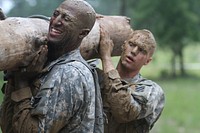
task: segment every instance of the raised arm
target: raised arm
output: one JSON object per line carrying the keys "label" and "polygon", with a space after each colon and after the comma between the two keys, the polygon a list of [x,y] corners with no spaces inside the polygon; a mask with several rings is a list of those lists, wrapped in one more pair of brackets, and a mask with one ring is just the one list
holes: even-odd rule
{"label": "raised arm", "polygon": [[100,26],[100,37],[99,52],[102,63],[103,71],[106,73],[110,71],[111,70],[115,69],[114,65],[113,65],[111,57],[111,53],[113,49],[114,43],[113,45],[113,41],[110,38],[109,34],[103,26]]}

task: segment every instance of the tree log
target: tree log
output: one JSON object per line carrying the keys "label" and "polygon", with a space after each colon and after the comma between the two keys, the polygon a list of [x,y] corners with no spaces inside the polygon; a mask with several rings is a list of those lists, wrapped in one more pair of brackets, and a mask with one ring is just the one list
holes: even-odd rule
{"label": "tree log", "polygon": [[101,25],[105,28],[106,28],[110,36],[114,43],[114,47],[113,49],[112,56],[119,56],[121,53],[121,46],[128,37],[133,31],[133,30],[130,25],[130,18],[129,18],[125,16],[107,16],[98,14],[96,18],[96,22],[93,28],[89,34],[89,35],[85,37],[86,38],[82,41],[81,48],[81,53],[84,58],[84,59],[89,60],[87,59],[99,58],[98,49],[100,37],[100,25]]}
{"label": "tree log", "polygon": [[1,30],[0,39],[0,70],[8,70],[16,68],[20,66],[24,66],[28,65],[29,62],[25,61],[27,60],[26,58],[27,56],[32,54],[32,53],[36,52],[35,45],[34,45],[36,42],[36,38],[40,38],[43,36],[47,35],[48,31],[48,26],[49,22],[41,19],[26,18],[16,17],[8,17],[7,19],[0,21],[0,32]]}
{"label": "tree log", "polygon": [[[26,57],[36,52],[38,43],[42,43],[42,37],[46,36],[48,32],[49,21],[37,18],[31,18],[13,17],[9,17],[4,20],[0,20],[0,32],[1,30],[0,39],[0,71],[14,69],[18,67],[24,66],[28,65],[30,61]],[[108,31],[114,43],[114,47],[113,51],[112,56],[117,56],[121,54],[121,46],[127,38],[133,31],[130,25],[130,19],[124,16],[113,16],[97,15],[96,23],[90,33],[84,39],[81,44],[80,49],[82,56],[87,60],[95,58],[99,58],[98,49],[99,42],[100,38],[100,25],[104,26]]]}

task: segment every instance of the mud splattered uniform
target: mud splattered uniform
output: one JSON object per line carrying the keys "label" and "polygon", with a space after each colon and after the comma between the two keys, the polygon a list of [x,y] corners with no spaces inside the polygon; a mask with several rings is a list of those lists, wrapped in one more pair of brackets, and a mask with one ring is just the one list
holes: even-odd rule
{"label": "mud splattered uniform", "polygon": [[164,107],[164,95],[163,91],[159,85],[152,81],[144,78],[139,74],[133,78],[124,80],[120,78],[119,74],[118,74],[117,70],[112,70],[105,74],[99,69],[98,72],[102,93],[103,107],[107,118],[106,118],[104,126],[105,133],[148,133],[155,123],[159,117]]}
{"label": "mud splattered uniform", "polygon": [[[84,61],[81,56],[79,50],[75,50],[59,58],[50,64],[47,68],[48,72],[40,78],[40,85],[38,93],[34,97],[27,90],[30,90],[30,88],[24,88],[26,96],[16,97],[16,91],[11,94],[11,98],[9,105],[5,100],[1,111],[5,113],[1,120],[2,131],[7,132],[22,133],[45,133],[94,133],[95,113],[95,86],[93,76],[91,72],[82,62]],[[10,114],[13,114],[13,122],[9,122],[13,124],[13,129],[7,124],[2,122],[11,116],[5,111],[11,104],[14,105],[12,110]],[[70,60],[77,60],[72,62],[67,62]],[[8,93],[6,97],[10,97]]]}

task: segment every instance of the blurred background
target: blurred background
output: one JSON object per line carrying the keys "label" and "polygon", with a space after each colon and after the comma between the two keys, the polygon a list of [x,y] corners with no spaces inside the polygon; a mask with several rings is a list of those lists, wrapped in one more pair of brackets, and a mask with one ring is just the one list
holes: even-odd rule
{"label": "blurred background", "polygon": [[[131,19],[131,25],[134,30],[139,29],[149,29],[154,35],[158,43],[158,47],[153,60],[149,65],[144,67],[142,71],[142,75],[157,82],[162,87],[165,92],[166,98],[166,102],[164,110],[160,118],[150,133],[200,133],[200,106],[198,102],[200,99],[200,70],[200,31],[200,12],[199,8],[200,2],[199,0],[85,0],[93,6],[97,13],[105,15],[111,15],[126,16]],[[0,0],[0,6],[8,18],[9,17],[26,17],[37,14],[51,16],[54,10],[63,0]],[[115,65],[120,57],[113,57],[113,61]],[[3,83],[3,76],[1,72],[0,83],[1,87]],[[0,92],[0,102],[2,102],[3,95]]]}

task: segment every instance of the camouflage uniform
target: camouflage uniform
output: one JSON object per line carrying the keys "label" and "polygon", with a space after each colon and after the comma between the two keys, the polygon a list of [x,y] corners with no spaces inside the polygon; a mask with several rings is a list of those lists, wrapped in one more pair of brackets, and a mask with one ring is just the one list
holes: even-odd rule
{"label": "camouflage uniform", "polygon": [[148,133],[155,123],[159,117],[164,107],[164,93],[160,86],[154,82],[150,80],[145,79],[139,74],[134,77],[135,78],[125,80],[121,79],[117,71],[118,70],[112,70],[105,74],[101,70],[97,70],[98,72],[101,88],[102,94],[103,105],[104,111],[106,115],[106,120],[104,125],[104,129],[105,133]]}
{"label": "camouflage uniform", "polygon": [[[36,132],[47,133],[94,133],[95,113],[95,86],[93,76],[91,72],[86,65],[80,62],[84,61],[81,56],[79,50],[75,50],[63,56],[56,60],[46,67],[48,72],[40,78],[40,85],[38,93],[33,97],[31,95],[24,98],[21,96],[17,96],[16,91],[11,94],[11,99],[14,101],[15,105],[13,110],[14,114],[12,123],[13,125],[14,133],[32,133]],[[76,60],[74,61],[68,62],[71,60]],[[28,94],[27,92],[24,93]]]}

